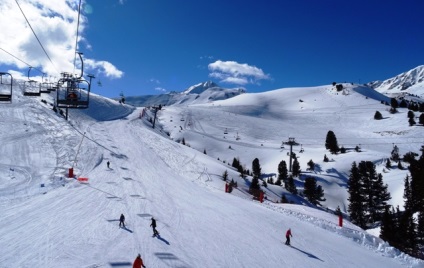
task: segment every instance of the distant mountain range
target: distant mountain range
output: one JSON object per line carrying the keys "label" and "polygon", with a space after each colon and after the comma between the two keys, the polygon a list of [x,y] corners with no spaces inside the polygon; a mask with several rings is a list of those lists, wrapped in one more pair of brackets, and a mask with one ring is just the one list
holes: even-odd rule
{"label": "distant mountain range", "polygon": [[175,104],[181,104],[188,103],[192,104],[199,103],[205,103],[213,101],[226,99],[245,93],[245,90],[242,88],[228,89],[219,87],[218,85],[211,81],[200,83],[190,87],[182,92],[172,92],[164,94],[126,97],[126,103],[132,105],[141,107],[145,107],[157,105],[165,105],[167,106]]}
{"label": "distant mountain range", "polygon": [[[194,85],[181,92],[172,92],[164,94],[154,95],[134,96],[126,97],[126,103],[129,104],[140,107],[145,107],[158,105],[191,104],[197,104],[226,99],[245,93],[245,89],[241,88],[230,89],[221,87],[212,81],[208,81]],[[415,101],[424,102],[424,64],[413,69],[383,81],[376,81],[370,82],[364,85],[363,86],[373,89],[391,98],[413,98]]]}
{"label": "distant mountain range", "polygon": [[424,97],[424,64],[406,72],[400,74],[392,78],[382,81],[376,81],[366,84],[367,86],[372,88],[381,93],[386,95],[390,97],[403,97],[409,95],[413,95],[421,98],[422,100]]}

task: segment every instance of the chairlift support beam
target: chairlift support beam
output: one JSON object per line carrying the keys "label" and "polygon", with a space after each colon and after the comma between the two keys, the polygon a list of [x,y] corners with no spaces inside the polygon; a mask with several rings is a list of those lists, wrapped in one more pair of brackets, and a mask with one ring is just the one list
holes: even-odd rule
{"label": "chairlift support beam", "polygon": [[295,138],[291,137],[289,137],[289,141],[285,142],[282,143],[285,144],[290,145],[290,153],[289,157],[290,155],[289,166],[289,172],[292,172],[292,157],[293,153],[292,150],[294,145],[299,145],[295,140]]}

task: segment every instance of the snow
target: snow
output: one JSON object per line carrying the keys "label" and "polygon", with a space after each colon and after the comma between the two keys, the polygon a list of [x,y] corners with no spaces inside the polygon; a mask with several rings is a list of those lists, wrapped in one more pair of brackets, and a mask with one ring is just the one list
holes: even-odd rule
{"label": "snow", "polygon": [[[158,112],[157,127],[153,130],[146,117],[140,118],[143,109],[121,104],[94,94],[90,94],[90,108],[86,110],[69,110],[69,122],[52,111],[53,96],[25,97],[14,88],[13,104],[0,104],[0,205],[0,267],[130,267],[139,252],[148,267],[424,267],[424,262],[401,253],[371,233],[365,232],[345,219],[343,227],[338,227],[338,218],[330,211],[338,206],[345,212],[347,207],[346,181],[352,161],[372,160],[376,163],[378,172],[382,172],[385,158],[389,157],[393,143],[397,144],[401,154],[411,151],[417,152],[423,143],[421,127],[409,127],[405,110],[393,116],[379,100],[385,96],[373,91],[367,92],[356,86],[346,85],[348,95],[337,94],[331,86],[283,89],[262,93],[240,95],[230,99],[193,105],[188,104],[169,106]],[[249,170],[254,157],[260,160],[262,173],[275,176],[280,160],[288,161],[287,149],[279,146],[290,137],[295,137],[306,152],[298,154],[299,146],[294,147],[303,171],[311,158],[318,165],[316,169],[304,173],[315,176],[324,189],[327,200],[320,209],[309,207],[305,201],[288,193],[281,187],[269,185],[266,191],[267,200],[261,204],[245,193],[249,185],[228,164],[236,156]],[[394,168],[382,174],[393,196],[392,204],[402,206],[403,179],[407,171]],[[350,149],[347,154],[331,155],[323,148],[327,130],[334,130],[340,144]],[[226,169],[239,186],[230,194],[225,193],[221,176]],[[157,219],[159,238],[153,238],[149,222],[152,216]],[[283,193],[291,200],[306,205],[274,203]],[[285,232],[290,227],[293,233],[292,247],[284,246]],[[77,177],[89,178],[87,184],[66,176],[72,166]],[[118,225],[121,212],[126,216],[127,229],[120,229]],[[386,120],[374,121],[372,115],[379,109]],[[361,143],[362,153],[357,153],[351,149]],[[325,153],[333,162],[321,162]],[[183,137],[190,147],[178,143]],[[302,178],[295,183],[302,188]]]}

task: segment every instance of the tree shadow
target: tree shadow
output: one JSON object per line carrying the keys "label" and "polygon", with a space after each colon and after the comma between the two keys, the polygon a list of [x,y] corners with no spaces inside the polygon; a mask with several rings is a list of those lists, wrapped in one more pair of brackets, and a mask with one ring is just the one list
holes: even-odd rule
{"label": "tree shadow", "polygon": [[303,253],[309,257],[312,258],[319,260],[323,262],[325,262],[316,256],[312,254],[305,251],[299,249],[293,246],[291,246],[292,248],[297,250]]}

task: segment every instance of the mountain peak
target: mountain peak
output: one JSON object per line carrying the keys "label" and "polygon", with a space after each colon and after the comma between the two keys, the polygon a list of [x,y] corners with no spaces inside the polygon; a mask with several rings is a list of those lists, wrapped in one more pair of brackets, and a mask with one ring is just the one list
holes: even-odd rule
{"label": "mountain peak", "polygon": [[419,89],[424,87],[424,65],[419,66],[414,68],[408,71],[386,80],[382,81],[376,81],[368,83],[368,87],[369,86],[384,94],[399,94],[405,91],[412,94],[421,95],[423,92]]}
{"label": "mountain peak", "polygon": [[207,82],[200,83],[190,87],[182,93],[185,94],[199,94],[210,88],[217,87],[219,86],[215,83],[211,81],[205,81]]}

